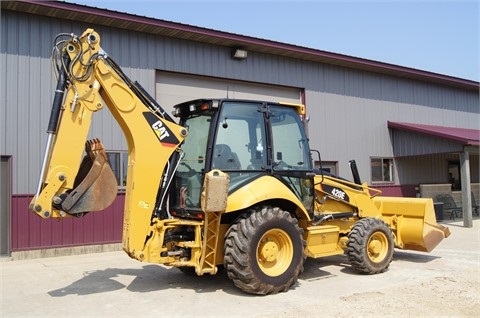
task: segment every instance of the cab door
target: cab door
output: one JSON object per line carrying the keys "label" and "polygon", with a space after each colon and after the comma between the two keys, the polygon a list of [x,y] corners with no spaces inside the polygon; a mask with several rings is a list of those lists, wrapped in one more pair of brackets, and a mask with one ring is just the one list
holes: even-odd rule
{"label": "cab door", "polygon": [[271,153],[273,174],[282,179],[291,189],[303,204],[307,211],[312,211],[313,207],[313,190],[312,163],[308,141],[301,121],[294,108],[277,105],[269,105],[268,110],[268,117],[269,127],[272,149]]}
{"label": "cab door", "polygon": [[267,148],[265,135],[266,133],[264,115],[262,111],[264,103],[252,101],[227,100],[223,102],[220,113],[218,117],[217,129],[213,143],[212,149],[211,164],[211,169],[219,169],[229,174],[231,179],[232,191],[235,186],[245,182],[246,180],[253,179],[267,170],[267,158],[266,154]]}

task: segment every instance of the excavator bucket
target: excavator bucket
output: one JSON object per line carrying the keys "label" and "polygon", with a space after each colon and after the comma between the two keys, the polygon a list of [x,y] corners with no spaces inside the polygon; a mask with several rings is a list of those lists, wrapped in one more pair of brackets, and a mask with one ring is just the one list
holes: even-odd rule
{"label": "excavator bucket", "polygon": [[85,150],[86,154],[81,164],[77,175],[74,182],[74,189],[65,196],[63,198],[60,209],[70,214],[75,215],[81,214],[85,212],[89,212],[103,210],[112,204],[117,194],[117,180],[108,162],[107,156],[102,144],[99,139],[94,139],[86,142]]}
{"label": "excavator bucket", "polygon": [[432,199],[422,198],[408,198],[386,197],[377,196],[373,198],[375,204],[382,214],[385,220],[390,220],[391,226],[396,236],[396,244],[398,248],[409,250],[414,250],[426,252],[432,251],[442,240],[450,235],[449,228],[437,223]]}

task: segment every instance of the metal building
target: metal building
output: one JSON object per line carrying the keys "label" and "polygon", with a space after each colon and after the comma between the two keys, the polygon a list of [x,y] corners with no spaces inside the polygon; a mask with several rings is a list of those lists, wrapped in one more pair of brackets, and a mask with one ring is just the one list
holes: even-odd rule
{"label": "metal building", "polygon": [[[129,77],[139,82],[168,111],[177,103],[199,97],[222,97],[256,99],[305,103],[310,116],[309,133],[312,148],[321,151],[323,167],[340,176],[350,177],[348,161],[355,158],[362,179],[388,195],[401,196],[421,195],[420,185],[439,184],[451,186],[464,201],[469,199],[471,190],[480,198],[479,144],[480,139],[479,83],[473,81],[415,69],[257,38],[80,5],[53,1],[1,1],[1,38],[0,153],[1,157],[0,202],[0,245],[2,254],[25,250],[120,242],[122,229],[123,197],[121,192],[113,206],[105,212],[60,222],[40,219],[28,211],[28,205],[37,185],[45,143],[45,131],[55,86],[50,59],[53,38],[59,33],[81,33],[90,26],[100,33],[104,50],[120,65]],[[107,111],[102,111],[94,120],[91,136],[100,137],[109,150],[109,157],[121,187],[125,178],[126,144],[121,131]]]}

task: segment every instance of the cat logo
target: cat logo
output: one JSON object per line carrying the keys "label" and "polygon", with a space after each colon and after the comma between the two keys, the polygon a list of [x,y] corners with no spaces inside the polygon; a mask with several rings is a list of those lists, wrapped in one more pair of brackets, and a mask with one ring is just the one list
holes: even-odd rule
{"label": "cat logo", "polygon": [[177,145],[179,144],[179,141],[173,133],[161,119],[154,114],[150,112],[144,112],[143,114],[145,118],[150,126],[152,130],[156,135],[159,140],[162,144]]}
{"label": "cat logo", "polygon": [[170,135],[167,129],[165,128],[160,120],[159,120],[156,122],[151,126],[161,141],[165,138],[170,136]]}

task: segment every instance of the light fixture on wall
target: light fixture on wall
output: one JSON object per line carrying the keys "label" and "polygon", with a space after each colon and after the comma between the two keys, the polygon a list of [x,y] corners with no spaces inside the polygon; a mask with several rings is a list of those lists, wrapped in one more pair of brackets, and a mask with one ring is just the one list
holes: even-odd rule
{"label": "light fixture on wall", "polygon": [[232,57],[233,59],[244,60],[247,58],[248,54],[248,52],[246,50],[240,49],[237,48],[232,51]]}

